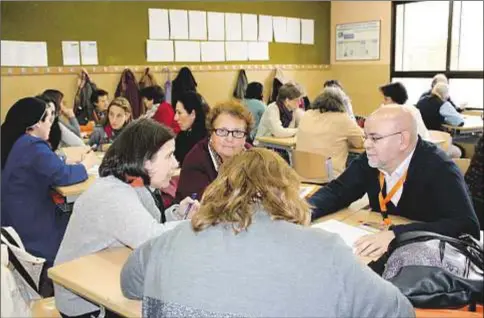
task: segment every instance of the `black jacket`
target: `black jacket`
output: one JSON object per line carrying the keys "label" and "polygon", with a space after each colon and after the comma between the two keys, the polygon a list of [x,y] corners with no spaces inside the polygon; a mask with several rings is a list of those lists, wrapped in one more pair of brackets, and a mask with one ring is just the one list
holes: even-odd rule
{"label": "black jacket", "polygon": [[[392,230],[397,234],[408,231],[430,231],[454,237],[467,233],[479,238],[479,224],[462,173],[452,160],[440,149],[432,143],[424,141],[419,138],[417,145],[409,166],[406,180],[401,197],[396,208],[391,202],[387,206],[389,214],[397,215],[420,222],[393,226]],[[319,190],[309,199],[309,203],[315,207],[312,216],[313,220],[325,215],[335,212],[346,207],[367,193],[372,211],[380,211],[378,196],[380,190],[378,178],[380,170],[369,167],[367,157],[364,153],[356,159],[349,166],[338,178]]]}
{"label": "black jacket", "polygon": [[427,95],[421,98],[418,102],[416,106],[420,111],[423,121],[428,130],[441,130],[441,126],[445,123],[445,119],[440,113],[440,108],[444,103],[438,96],[430,94],[432,95]]}

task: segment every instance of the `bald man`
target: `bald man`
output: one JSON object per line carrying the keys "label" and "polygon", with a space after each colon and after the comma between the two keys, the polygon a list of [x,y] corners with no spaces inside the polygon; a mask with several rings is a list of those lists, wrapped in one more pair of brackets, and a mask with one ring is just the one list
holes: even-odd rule
{"label": "bald man", "polygon": [[[399,105],[387,105],[381,107],[368,117],[365,124],[365,145],[366,152],[353,161],[349,167],[336,179],[315,193],[308,201],[313,207],[312,216],[313,220],[344,208],[368,193],[371,210],[381,212],[382,217],[389,226],[388,230],[365,236],[355,243],[357,255],[377,257],[386,251],[391,240],[400,233],[413,230],[430,231],[454,237],[467,233],[479,238],[479,225],[461,172],[451,159],[440,149],[433,144],[418,137],[416,121],[409,110]],[[391,215],[398,215],[418,222],[402,225],[391,225]]]}

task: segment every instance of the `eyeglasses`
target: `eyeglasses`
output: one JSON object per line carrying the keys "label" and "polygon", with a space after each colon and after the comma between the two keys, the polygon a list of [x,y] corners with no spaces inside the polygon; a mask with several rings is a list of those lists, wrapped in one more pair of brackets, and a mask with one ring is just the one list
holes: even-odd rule
{"label": "eyeglasses", "polygon": [[215,129],[213,130],[217,136],[222,137],[227,137],[230,133],[234,138],[239,139],[245,138],[247,134],[245,131],[237,130],[228,130],[224,128],[218,128],[220,129]]}
{"label": "eyeglasses", "polygon": [[401,131],[382,136],[378,136],[370,135],[371,136],[364,135],[364,137],[363,137],[365,141],[368,140],[370,140],[372,143],[376,143],[381,140],[388,137],[400,134],[403,132]]}

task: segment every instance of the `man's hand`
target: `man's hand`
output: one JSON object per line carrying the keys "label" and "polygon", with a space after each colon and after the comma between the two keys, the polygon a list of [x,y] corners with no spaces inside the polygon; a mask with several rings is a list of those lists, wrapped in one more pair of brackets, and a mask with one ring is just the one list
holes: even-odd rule
{"label": "man's hand", "polygon": [[362,237],[357,241],[355,242],[354,246],[356,249],[355,253],[357,256],[370,257],[378,257],[387,251],[389,243],[395,238],[394,232],[388,230],[377,233],[366,235]]}

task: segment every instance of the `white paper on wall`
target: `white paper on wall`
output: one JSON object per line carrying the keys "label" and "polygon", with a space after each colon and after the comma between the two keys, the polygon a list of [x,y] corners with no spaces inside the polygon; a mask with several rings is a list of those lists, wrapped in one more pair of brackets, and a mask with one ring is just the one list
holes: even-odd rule
{"label": "white paper on wall", "polygon": [[169,9],[170,31],[170,39],[186,40],[189,38],[188,25],[188,14],[186,10],[175,10]]}
{"label": "white paper on wall", "polygon": [[250,61],[264,61],[269,60],[269,46],[268,42],[248,42],[248,57]]}
{"label": "white paper on wall", "polygon": [[224,13],[214,12],[207,12],[208,37],[208,40],[215,41],[224,41],[225,39],[225,15]]}
{"label": "white paper on wall", "polygon": [[149,21],[149,39],[169,39],[169,27],[168,10],[164,9],[153,9],[148,9]]}
{"label": "white paper on wall", "polygon": [[47,47],[47,42],[29,41],[11,41],[1,40],[1,66],[20,66],[31,67],[40,66],[38,67],[48,66]]}
{"label": "white paper on wall", "polygon": [[274,38],[275,42],[284,43],[288,43],[287,30],[287,18],[285,17],[272,17],[273,23]]}
{"label": "white paper on wall", "polygon": [[244,41],[257,41],[258,35],[258,24],[257,15],[255,14],[242,14],[242,37]]}
{"label": "white paper on wall", "polygon": [[167,40],[147,40],[147,62],[174,62],[174,56],[173,41]]}
{"label": "white paper on wall", "polygon": [[200,62],[200,42],[196,41],[175,41],[175,61],[180,62]]}
{"label": "white paper on wall", "polygon": [[314,44],[314,20],[310,19],[301,19],[301,43],[304,44]]}
{"label": "white paper on wall", "polygon": [[62,41],[62,45],[63,65],[69,66],[67,65],[79,65],[81,64],[80,55],[80,43],[77,41]]}
{"label": "white paper on wall", "polygon": [[207,16],[205,11],[188,11],[189,21],[189,36],[190,40],[207,40]]}
{"label": "white paper on wall", "polygon": [[272,16],[260,15],[259,14],[258,33],[258,41],[265,42],[272,42],[273,38],[273,25]]}
{"label": "white paper on wall", "polygon": [[224,42],[219,41],[221,42],[201,42],[201,61],[204,62],[214,62],[225,61],[225,47]]}
{"label": "white paper on wall", "polygon": [[296,18],[287,18],[287,27],[286,25],[287,33],[287,41],[290,43],[299,43],[301,42],[300,37],[301,33],[300,29],[301,29],[300,19]]}
{"label": "white paper on wall", "polygon": [[247,42],[242,42],[227,41],[225,44],[226,60],[229,61],[247,61],[248,59],[248,47]]}
{"label": "white paper on wall", "polygon": [[98,57],[97,42],[95,41],[82,41],[80,42],[81,54],[81,64],[84,65],[98,65]]}
{"label": "white paper on wall", "polygon": [[228,41],[240,41],[242,38],[241,14],[237,13],[225,13],[225,35],[226,35],[225,39]]}

